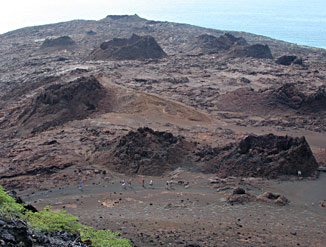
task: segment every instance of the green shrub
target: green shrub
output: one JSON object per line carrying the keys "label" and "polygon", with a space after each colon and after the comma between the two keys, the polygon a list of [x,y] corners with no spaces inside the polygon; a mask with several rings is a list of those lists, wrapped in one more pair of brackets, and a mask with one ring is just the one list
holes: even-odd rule
{"label": "green shrub", "polygon": [[25,216],[28,223],[38,231],[47,232],[59,231],[63,231],[74,234],[79,233],[82,229],[86,229],[87,227],[79,223],[79,219],[72,215],[67,213],[64,210],[56,212],[52,212],[50,206],[47,206],[41,211],[33,213],[34,212],[27,212]]}
{"label": "green shrub", "polygon": [[35,213],[31,212],[27,212],[25,217],[26,217],[28,223],[38,231],[47,232],[60,231],[64,231],[73,234],[80,234],[82,241],[90,240],[93,247],[131,247],[130,240],[122,238],[116,238],[120,233],[114,233],[109,230],[97,230],[91,227],[86,226],[79,223],[79,219],[63,210],[62,211],[54,212],[51,211],[51,207],[47,206],[41,211]]}
{"label": "green shrub", "polygon": [[92,244],[92,246],[97,247],[130,247],[132,246],[129,240],[124,238],[118,238],[116,237],[120,234],[118,233],[114,233],[109,230],[97,230],[93,228],[90,228],[84,231],[81,231],[81,237],[82,241],[90,240]]}
{"label": "green shrub", "polygon": [[4,190],[2,186],[0,186],[0,215],[3,216],[7,216],[9,217],[14,215],[15,216],[22,216],[24,211],[24,207],[23,205],[16,202],[15,199],[8,195]]}
{"label": "green shrub", "polygon": [[4,191],[0,185],[0,215],[7,217],[17,216],[27,221],[29,225],[33,227],[37,231],[47,232],[62,231],[72,234],[80,234],[82,241],[90,240],[93,247],[130,247],[132,246],[129,240],[124,238],[118,238],[119,233],[114,233],[109,230],[97,230],[91,227],[79,223],[79,219],[63,210],[56,212],[51,211],[51,207],[49,206],[45,207],[42,211],[36,212],[26,211],[23,205],[18,203]]}

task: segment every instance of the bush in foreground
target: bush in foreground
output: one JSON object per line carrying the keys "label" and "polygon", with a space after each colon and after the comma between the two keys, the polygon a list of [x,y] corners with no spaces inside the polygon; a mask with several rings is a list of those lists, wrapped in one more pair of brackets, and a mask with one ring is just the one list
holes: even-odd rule
{"label": "bush in foreground", "polygon": [[96,247],[132,247],[131,243],[128,239],[122,238],[118,238],[119,233],[114,233],[109,230],[97,230],[94,228],[79,223],[79,219],[63,210],[56,212],[51,211],[51,207],[49,206],[45,207],[44,210],[37,212],[26,211],[23,205],[18,203],[3,190],[3,187],[0,186],[0,216],[7,217],[18,217],[24,220],[36,231],[49,233],[57,231],[80,235],[81,240],[90,242],[91,246]]}

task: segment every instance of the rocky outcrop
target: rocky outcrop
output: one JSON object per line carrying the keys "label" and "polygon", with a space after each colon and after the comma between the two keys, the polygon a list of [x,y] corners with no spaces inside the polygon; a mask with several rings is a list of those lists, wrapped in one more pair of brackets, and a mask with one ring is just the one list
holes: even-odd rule
{"label": "rocky outcrop", "polygon": [[43,43],[41,47],[41,49],[51,48],[55,48],[60,49],[70,48],[76,45],[76,42],[73,40],[68,36],[62,36],[57,38],[51,39],[46,39]]}
{"label": "rocky outcrop", "polygon": [[238,38],[228,33],[227,33],[217,38],[217,37],[211,35],[206,34],[198,36],[196,42],[196,46],[199,46],[202,50],[202,52],[210,54],[228,50],[232,47],[237,45],[244,46],[242,45],[247,45],[247,43],[245,39],[241,37]]}
{"label": "rocky outcrop", "polygon": [[97,34],[95,31],[91,30],[90,30],[86,32],[87,35],[92,36]]}
{"label": "rocky outcrop", "polygon": [[305,100],[306,96],[302,93],[300,91],[294,84],[290,83],[287,83],[272,92],[270,98],[270,103],[271,105],[276,104],[280,104],[285,105],[293,109],[299,109]]}
{"label": "rocky outcrop", "polygon": [[136,14],[132,15],[108,15],[101,21],[107,21],[124,22],[134,23],[141,22],[146,22],[147,20],[143,18],[142,18]]}
{"label": "rocky outcrop", "polygon": [[309,146],[304,137],[300,138],[294,138],[286,136],[278,136],[271,134],[258,136],[251,135],[239,142],[222,148],[209,149],[203,150],[197,154],[201,158],[198,160],[205,158],[207,166],[207,170],[211,172],[216,172],[218,176],[223,177],[233,176],[240,177],[257,177],[276,178],[285,175],[296,175],[300,169],[302,176],[312,176],[316,173],[318,166]]}
{"label": "rocky outcrop", "polygon": [[76,247],[89,246],[88,244],[81,242],[80,237],[75,235],[71,235],[64,232],[60,232],[46,233],[34,231],[26,222],[20,219],[16,219],[15,217],[8,218],[0,217],[0,246],[7,247],[16,247],[20,246],[24,247],[33,246],[45,246],[49,247],[66,246]]}
{"label": "rocky outcrop", "polygon": [[298,58],[297,56],[291,55],[286,55],[279,57],[276,61],[277,64],[284,65],[288,66],[292,64],[297,64],[302,65],[303,63],[302,58]]}
{"label": "rocky outcrop", "polygon": [[151,36],[139,36],[134,34],[128,39],[124,39],[116,38],[110,41],[103,43],[90,54],[87,59],[92,60],[120,60],[155,59],[159,59],[167,56],[166,54],[158,44],[155,39]]}
{"label": "rocky outcrop", "polygon": [[12,190],[14,191],[7,191],[6,193],[13,198],[14,198],[17,203],[22,204],[26,211],[27,210],[28,210],[32,212],[38,212],[38,211],[34,206],[30,204],[26,204],[22,199],[22,198],[18,196],[16,191]]}
{"label": "rocky outcrop", "polygon": [[136,131],[130,131],[128,134],[117,139],[113,145],[108,147],[104,147],[98,150],[101,154],[96,158],[98,163],[99,162],[113,170],[121,173],[130,174],[157,175],[161,175],[167,171],[170,171],[184,164],[188,152],[193,148],[193,144],[189,143],[181,136],[175,136],[168,132],[153,131],[151,128],[140,128]]}
{"label": "rocky outcrop", "polygon": [[99,109],[101,99],[103,99],[106,95],[106,89],[99,83],[95,77],[81,77],[76,80],[65,84],[64,83],[54,84],[45,88],[44,90],[32,98],[26,100],[23,105],[21,105],[11,111],[0,124],[1,127],[9,127],[14,123],[16,128],[18,128],[17,133],[24,133],[24,134],[40,132],[52,127],[61,125],[69,121],[76,120],[80,120],[86,118]]}
{"label": "rocky outcrop", "polygon": [[280,206],[284,206],[290,203],[290,201],[284,196],[280,194],[276,193],[268,192],[264,192],[264,193],[257,196],[253,195],[254,194],[249,193],[242,188],[238,187],[233,190],[232,194],[227,197],[227,202],[231,204],[242,204],[254,201],[261,202],[269,203],[272,204],[276,204]]}
{"label": "rocky outcrop", "polygon": [[268,192],[264,192],[264,193],[258,196],[257,197],[257,201],[259,201],[276,204],[281,206],[285,206],[285,205],[289,204],[290,201],[284,196],[280,194],[276,193]]}
{"label": "rocky outcrop", "polygon": [[240,88],[220,96],[217,101],[217,109],[227,111],[253,113],[257,115],[274,112],[276,113],[296,110],[294,111],[306,114],[308,114],[321,112],[326,110],[326,86],[321,86],[314,92],[308,95],[303,93],[295,83],[286,83],[278,88],[272,88],[265,90],[255,91],[250,88]]}
{"label": "rocky outcrop", "polygon": [[322,209],[326,209],[326,200],[322,200],[324,201],[321,201],[319,205]]}
{"label": "rocky outcrop", "polygon": [[245,46],[237,46],[230,50],[229,55],[229,56],[234,57],[250,57],[260,59],[264,59],[262,58],[269,59],[273,59],[273,57],[270,48],[267,46],[269,45],[253,44],[255,45]]}
{"label": "rocky outcrop", "polygon": [[305,99],[302,105],[302,107],[304,111],[315,112],[326,111],[326,86],[322,85],[324,86],[321,86],[313,93],[305,97]]}

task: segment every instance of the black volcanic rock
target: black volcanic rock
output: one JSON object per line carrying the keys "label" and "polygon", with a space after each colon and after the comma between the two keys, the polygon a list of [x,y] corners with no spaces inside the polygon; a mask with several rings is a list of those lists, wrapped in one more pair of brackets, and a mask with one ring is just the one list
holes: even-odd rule
{"label": "black volcanic rock", "polygon": [[303,93],[301,93],[297,87],[293,84],[291,83],[287,83],[277,89],[272,93],[272,97],[275,97],[275,101],[281,104],[286,105],[293,109],[299,109],[301,106],[306,97]]}
{"label": "black volcanic rock", "polygon": [[173,170],[183,163],[186,158],[187,153],[193,148],[193,144],[189,143],[181,136],[175,136],[168,132],[155,131],[146,127],[137,129],[137,131],[131,131],[127,134],[117,139],[115,143],[108,147],[99,147],[100,154],[97,158],[97,162],[103,163],[111,169],[118,172],[128,174],[138,174],[158,176],[162,175],[164,172]]}
{"label": "black volcanic rock", "polygon": [[294,138],[287,136],[278,136],[271,134],[259,136],[251,135],[236,144],[231,144],[227,147],[220,149],[213,149],[205,153],[209,171],[215,172],[222,177],[234,176],[241,177],[259,177],[276,178],[283,175],[297,175],[298,171],[301,170],[303,176],[310,176],[315,175],[318,165],[307,142],[304,137],[300,138]]}
{"label": "black volcanic rock", "polygon": [[204,53],[217,53],[221,51],[229,50],[232,47],[236,45],[247,45],[247,43],[245,39],[241,37],[237,38],[232,35],[228,33],[227,33],[219,37],[218,37],[218,38],[212,35],[205,34],[203,35],[198,36],[196,42],[196,46],[200,47]]}
{"label": "black volcanic rock", "polygon": [[[0,246],[4,246],[8,247],[12,246],[45,246],[49,247],[66,246],[76,247],[89,246],[88,244],[81,241],[79,236],[57,231],[52,233],[37,232],[28,225],[24,220],[18,219],[14,217],[8,218],[0,217]],[[1,214],[1,208],[0,211]]]}
{"label": "black volcanic rock", "polygon": [[310,110],[312,112],[325,111],[326,109],[326,86],[322,85],[324,86],[320,86],[317,91],[313,93],[306,97],[304,102],[302,106],[302,108],[306,110]]}
{"label": "black volcanic rock", "polygon": [[86,34],[92,36],[92,35],[96,35],[98,33],[94,32],[96,31],[90,30],[86,32]]}
{"label": "black volcanic rock", "polygon": [[147,20],[143,18],[142,18],[136,14],[132,15],[107,15],[103,20],[119,21],[126,22],[146,22]]}
{"label": "black volcanic rock", "polygon": [[303,113],[321,112],[326,110],[326,86],[321,86],[314,92],[309,95],[306,95],[301,92],[295,84],[291,83],[287,83],[282,86],[272,91],[269,97],[271,102],[276,102],[280,104],[285,105],[293,109],[299,110]]}
{"label": "black volcanic rock", "polygon": [[276,61],[277,64],[284,65],[288,66],[292,64],[298,64],[302,65],[303,63],[302,58],[298,58],[297,56],[291,55],[286,55],[279,57]]}
{"label": "black volcanic rock", "polygon": [[299,170],[302,172],[303,176],[308,176],[312,175],[316,172],[318,165],[311,151],[309,146],[304,137],[300,138],[294,138],[286,136],[277,136],[269,133],[268,135],[258,136],[251,135],[241,141],[235,151],[235,153],[229,152],[231,153],[224,158],[225,163],[220,166],[218,170],[219,173],[223,173],[228,172],[224,169],[237,169],[238,171],[234,170],[235,174],[239,172],[252,176],[275,177],[282,175],[296,175]]}
{"label": "black volcanic rock", "polygon": [[46,39],[43,43],[41,47],[41,49],[50,48],[64,48],[71,47],[75,45],[76,45],[75,41],[73,40],[68,36],[63,36],[53,39]]}
{"label": "black volcanic rock", "polygon": [[110,41],[102,43],[99,47],[92,52],[88,57],[89,60],[134,60],[141,59],[139,60],[146,59],[159,59],[167,56],[166,54],[158,44],[153,37],[149,36],[139,36],[134,34],[128,39],[122,39],[116,38]]}
{"label": "black volcanic rock", "polygon": [[269,59],[273,59],[270,48],[269,49],[268,45],[254,44],[255,45],[245,46],[237,46],[230,50],[229,55],[232,57],[249,57],[261,59],[264,58]]}

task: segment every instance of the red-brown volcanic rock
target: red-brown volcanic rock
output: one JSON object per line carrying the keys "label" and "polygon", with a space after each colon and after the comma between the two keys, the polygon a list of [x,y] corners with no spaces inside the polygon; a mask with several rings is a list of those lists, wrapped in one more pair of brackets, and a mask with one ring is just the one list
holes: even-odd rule
{"label": "red-brown volcanic rock", "polygon": [[54,84],[47,87],[43,91],[12,110],[0,124],[1,128],[9,128],[13,126],[17,128],[17,132],[26,134],[40,132],[54,126],[58,126],[70,121],[84,119],[99,109],[100,101],[106,96],[106,89],[98,82],[96,78],[91,76],[92,77],[82,77],[66,84]]}
{"label": "red-brown volcanic rock", "polygon": [[263,114],[270,112],[274,112],[294,110],[305,114],[314,113],[326,110],[326,90],[325,86],[319,87],[316,91],[309,95],[302,93],[296,85],[292,83],[287,83],[276,89],[271,88],[266,90],[255,91],[250,88],[240,88],[220,96],[217,102],[217,106],[219,110],[238,112],[244,112],[258,114],[256,115]]}

